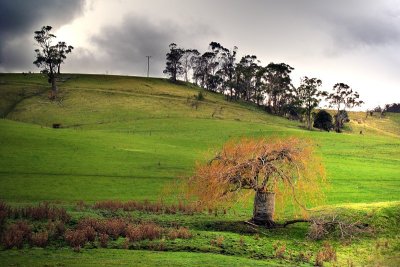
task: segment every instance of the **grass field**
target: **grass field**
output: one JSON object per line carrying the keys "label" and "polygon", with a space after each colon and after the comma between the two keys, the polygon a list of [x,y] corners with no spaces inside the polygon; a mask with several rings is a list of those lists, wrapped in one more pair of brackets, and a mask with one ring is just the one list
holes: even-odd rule
{"label": "grass field", "polygon": [[[47,96],[48,86],[41,75],[0,74],[0,111],[4,118],[0,122],[0,199],[14,205],[31,204],[43,201],[51,201],[67,208],[75,218],[99,214],[91,210],[76,212],[75,203],[80,200],[90,203],[101,200],[158,200],[161,196],[168,201],[173,201],[174,195],[163,195],[164,186],[175,181],[177,177],[190,174],[197,160],[203,160],[228,139],[247,136],[297,136],[313,139],[326,166],[330,187],[325,189],[327,197],[325,207],[314,207],[350,216],[354,213],[382,230],[374,236],[361,238],[345,245],[339,240],[331,240],[337,250],[339,267],[348,264],[348,258],[356,265],[393,265],[399,262],[400,233],[398,229],[400,214],[400,115],[388,114],[385,118],[371,117],[365,118],[365,113],[350,113],[351,121],[347,131],[341,134],[304,130],[300,123],[267,114],[251,104],[226,102],[221,95],[205,93],[205,100],[197,101],[195,97],[201,89],[190,85],[174,85],[165,80],[117,76],[81,75],[65,75],[59,84],[60,92],[58,101],[48,101]],[[167,216],[133,215],[166,224],[176,220],[196,231],[196,237],[178,244],[167,241],[168,252],[86,249],[79,254],[63,249],[32,249],[0,251],[3,265],[41,265],[45,263],[56,265],[63,262],[67,265],[107,264],[110,257],[118,258],[117,265],[158,265],[163,262],[173,266],[203,265],[254,266],[266,264],[275,265],[294,265],[293,255],[305,247],[315,253],[322,244],[305,239],[307,228],[303,223],[284,230],[271,231],[255,240],[253,235],[231,227],[234,222],[247,220],[251,215],[251,205],[235,207],[225,215]],[[287,247],[287,257],[279,260],[273,257],[273,242],[283,241]],[[225,236],[224,249],[211,249],[209,243],[216,236]],[[242,251],[234,248],[242,235],[247,245]],[[390,243],[385,249],[374,249],[383,239]],[[52,123],[61,123],[62,129],[51,129]],[[226,227],[217,228],[220,223]]]}

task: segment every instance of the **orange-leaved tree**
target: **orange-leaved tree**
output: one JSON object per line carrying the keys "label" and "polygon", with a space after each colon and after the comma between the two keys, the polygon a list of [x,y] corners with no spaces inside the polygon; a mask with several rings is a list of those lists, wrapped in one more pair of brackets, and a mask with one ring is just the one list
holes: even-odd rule
{"label": "orange-leaved tree", "polygon": [[321,187],[325,180],[324,168],[319,158],[314,154],[314,146],[310,141],[296,138],[288,138],[286,139],[245,139],[229,141],[213,159],[206,163],[197,165],[194,175],[189,178],[186,189],[190,196],[195,197],[199,203],[210,207],[219,203],[226,203],[236,198],[243,193],[243,189],[250,189],[255,191],[252,223],[274,227],[275,199],[290,198],[302,211],[307,210],[305,204],[321,195]]}

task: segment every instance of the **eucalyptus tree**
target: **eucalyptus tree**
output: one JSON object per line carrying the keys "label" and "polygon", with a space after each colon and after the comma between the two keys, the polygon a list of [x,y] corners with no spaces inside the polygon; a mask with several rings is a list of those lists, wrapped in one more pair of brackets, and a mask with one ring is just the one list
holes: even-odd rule
{"label": "eucalyptus tree", "polygon": [[256,56],[254,55],[247,55],[242,57],[240,61],[237,65],[237,75],[239,75],[238,80],[241,84],[239,85],[242,90],[241,91],[241,97],[245,100],[250,102],[255,94],[255,75],[259,67],[257,63],[259,63]]}
{"label": "eucalyptus tree", "polygon": [[193,69],[193,67],[195,63],[195,57],[199,56],[200,53],[195,49],[185,49],[181,61],[183,69],[183,73],[185,81],[186,82],[190,81],[189,80],[188,75],[191,69]]}
{"label": "eucalyptus tree", "polygon": [[266,70],[267,93],[268,95],[268,104],[271,110],[276,114],[282,115],[284,105],[288,102],[288,98],[289,94],[293,87],[291,83],[290,72],[295,69],[288,64],[282,63],[271,63],[267,65]]}
{"label": "eucalyptus tree", "polygon": [[60,74],[60,72],[61,64],[64,63],[65,58],[66,60],[66,55],[70,53],[71,53],[74,48],[73,46],[65,44],[67,43],[65,42],[60,41],[56,46],[57,52],[58,52],[57,63],[57,73]]}
{"label": "eucalyptus tree", "polygon": [[304,111],[307,127],[310,131],[312,127],[312,118],[311,118],[313,110],[318,106],[321,101],[321,96],[326,96],[327,93],[319,90],[322,84],[321,80],[317,78],[309,78],[306,76],[301,79],[301,83],[299,87],[295,90],[296,92],[296,98],[298,99],[300,106]]}
{"label": "eucalyptus tree", "polygon": [[66,54],[70,53],[74,47],[68,45],[64,42],[60,42],[57,44],[53,44],[56,37],[55,35],[51,33],[52,27],[50,26],[44,26],[39,30],[34,32],[34,38],[38,44],[39,48],[35,49],[36,57],[35,61],[32,63],[42,70],[40,72],[46,74],[52,89],[51,98],[55,98],[57,94],[56,75],[60,73],[60,66],[66,58]]}
{"label": "eucalyptus tree", "polygon": [[341,128],[343,128],[344,123],[346,120],[347,113],[345,108],[350,109],[356,106],[359,106],[364,103],[359,97],[359,93],[355,91],[348,85],[344,83],[336,83],[333,87],[333,92],[327,95],[326,100],[328,101],[331,108],[334,108],[338,111],[334,117],[335,119],[335,123],[334,127],[336,132],[341,132]]}
{"label": "eucalyptus tree", "polygon": [[184,69],[182,65],[181,59],[186,51],[183,49],[178,47],[175,43],[171,43],[169,46],[170,51],[166,54],[166,67],[163,72],[165,74],[169,75],[172,82],[176,82],[177,81],[177,77],[183,74],[184,73]]}
{"label": "eucalyptus tree", "polygon": [[220,64],[220,74],[222,77],[223,81],[223,85],[224,91],[227,90],[229,94],[229,99],[232,100],[233,98],[233,94],[235,86],[235,73],[236,73],[235,69],[237,49],[239,49],[235,46],[232,50],[225,48],[222,49]]}

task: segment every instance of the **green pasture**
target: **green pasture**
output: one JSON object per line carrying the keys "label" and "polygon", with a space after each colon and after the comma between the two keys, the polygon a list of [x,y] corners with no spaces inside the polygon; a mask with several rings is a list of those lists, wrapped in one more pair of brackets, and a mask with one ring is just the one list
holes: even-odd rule
{"label": "green pasture", "polygon": [[[59,82],[59,98],[55,101],[49,101],[47,95],[49,88],[45,78],[38,74],[0,74],[0,112],[4,118],[0,120],[0,199],[14,205],[52,201],[71,209],[79,199],[89,203],[100,200],[157,200],[162,198],[168,201],[174,201],[174,195],[163,195],[165,186],[191,173],[196,161],[204,161],[228,139],[244,137],[274,137],[297,136],[312,139],[326,167],[330,186],[325,189],[327,199],[324,207],[335,209],[342,207],[362,207],[377,203],[378,207],[386,205],[398,209],[400,197],[400,115],[388,114],[386,118],[370,117],[366,118],[364,113],[350,113],[352,119],[346,132],[342,134],[305,130],[301,123],[268,114],[258,107],[240,102],[228,102],[220,95],[202,91],[206,99],[199,101],[195,99],[201,89],[189,84],[174,85],[164,79],[153,79],[134,77],[68,74],[63,76]],[[228,266],[255,266],[267,263],[247,255],[237,255],[233,252],[226,257],[218,253],[161,252],[112,250],[86,250],[77,256],[69,250],[27,249],[20,251],[0,251],[3,265],[41,265],[45,260],[50,265],[58,265],[61,259],[67,265],[89,265],[96,261],[100,265],[108,265],[109,257],[118,257],[117,265],[131,265],[130,261],[141,259],[136,266],[157,265],[168,260],[171,266],[212,266],[216,263]],[[215,218],[204,215],[208,221],[245,220],[251,215],[251,206],[238,207],[235,214],[231,212],[224,217]],[[305,233],[305,225],[290,229],[286,242],[292,244],[294,251],[301,248]],[[359,242],[360,253],[369,254],[368,246],[376,241],[366,239]],[[396,262],[398,254],[392,252],[388,255],[379,254],[378,261]],[[393,232],[393,246],[398,246],[399,231],[391,228]],[[348,257],[354,254],[341,247],[337,251]],[[286,263],[270,259],[266,262],[273,266]],[[200,236],[209,234],[209,229],[198,229]],[[51,127],[53,123],[60,123],[62,128],[56,130]],[[239,239],[240,234],[234,233],[232,239]],[[317,245],[309,243],[311,250],[315,250]],[[195,218],[190,218],[189,226],[193,225]],[[283,237],[279,235],[272,238],[277,240]],[[261,238],[265,242],[272,242],[267,238]],[[193,242],[204,242],[196,238]],[[181,251],[191,251],[182,247]]]}

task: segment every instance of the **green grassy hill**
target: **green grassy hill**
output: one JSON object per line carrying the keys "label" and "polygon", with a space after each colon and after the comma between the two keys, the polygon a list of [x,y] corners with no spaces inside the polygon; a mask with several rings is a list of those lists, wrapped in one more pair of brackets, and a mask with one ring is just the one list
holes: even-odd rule
{"label": "green grassy hill", "polygon": [[[249,104],[224,101],[223,96],[202,91],[206,99],[199,101],[195,98],[202,89],[188,84],[174,85],[163,79],[153,79],[133,77],[65,74],[59,84],[60,93],[57,101],[49,101],[47,97],[48,87],[45,78],[38,74],[0,74],[0,112],[4,118],[0,122],[0,199],[15,205],[35,203],[42,201],[54,201],[72,209],[77,200],[88,202],[111,199],[122,200],[157,200],[162,196],[163,188],[179,176],[190,174],[196,161],[203,160],[230,138],[248,136],[297,136],[310,138],[314,140],[324,161],[331,186],[327,190],[327,205],[334,210],[351,210],[359,208],[367,213],[380,214],[380,209],[399,210],[400,190],[400,115],[390,114],[384,119],[373,117],[364,118],[362,113],[352,113],[348,131],[342,134],[303,130],[300,123],[267,114],[258,108]],[[272,234],[272,239],[279,240],[285,234],[287,242],[304,242],[304,226],[300,231],[295,227],[288,233]],[[251,208],[240,207],[233,213],[217,219],[226,221],[243,220],[251,216]],[[360,253],[369,254],[368,249],[372,240],[362,240],[359,244]],[[246,255],[238,255],[239,264],[254,265]],[[0,252],[12,264],[15,252]],[[173,265],[188,265],[192,262],[180,262],[171,254]],[[190,249],[178,249],[178,251],[197,251],[199,245],[189,244]],[[349,247],[338,248],[343,255],[350,257]],[[202,227],[198,229],[202,237],[212,235]],[[39,259],[46,260],[42,252],[29,251],[25,252],[40,255]],[[62,129],[51,129],[52,123],[61,123]],[[392,262],[393,253],[389,257],[382,256],[384,261]],[[212,264],[223,260],[210,258],[208,264]],[[68,251],[56,252],[69,258]],[[130,253],[125,255],[129,260],[137,254]],[[206,216],[204,220],[213,222],[217,220]],[[226,238],[240,238],[229,233]],[[293,243],[294,250],[303,246]],[[280,261],[270,260],[271,264],[280,264]],[[399,237],[398,229],[394,234],[394,239]],[[169,258],[168,254],[163,254],[160,259]],[[198,259],[194,257],[192,264],[198,264]],[[91,251],[87,260],[97,252]],[[167,200],[172,200],[173,196],[167,196]],[[196,224],[189,220],[188,225]],[[21,258],[23,264],[29,264]],[[295,238],[288,238],[292,233]],[[268,238],[262,241],[270,242]]]}

